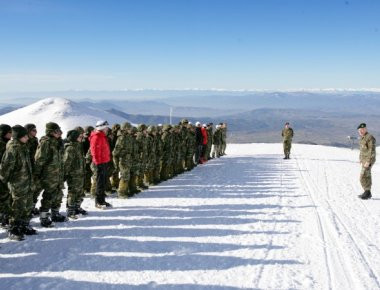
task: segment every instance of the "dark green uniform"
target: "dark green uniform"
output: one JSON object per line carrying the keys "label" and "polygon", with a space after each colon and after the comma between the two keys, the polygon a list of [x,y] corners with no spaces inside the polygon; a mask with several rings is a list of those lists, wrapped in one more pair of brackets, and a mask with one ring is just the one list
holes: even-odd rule
{"label": "dark green uniform", "polygon": [[289,159],[291,148],[292,143],[292,139],[294,135],[294,133],[293,129],[289,127],[290,128],[284,128],[282,131],[283,143],[283,147],[284,151],[285,159]]}
{"label": "dark green uniform", "polygon": [[[360,181],[362,188],[366,191],[371,191],[372,182],[371,173],[371,169],[376,160],[376,140],[371,134],[367,133],[360,139],[360,156],[359,156],[362,167],[360,175]],[[367,167],[364,166],[367,162],[369,166]]]}
{"label": "dark green uniform", "polygon": [[65,144],[65,149],[63,157],[63,160],[65,176],[64,178],[67,183],[68,187],[67,202],[67,210],[68,216],[72,218],[76,218],[75,214],[77,210],[81,206],[84,189],[85,167],[85,159],[83,155],[83,149],[82,144],[77,141],[79,134],[76,130],[68,131],[68,140],[69,142]]}

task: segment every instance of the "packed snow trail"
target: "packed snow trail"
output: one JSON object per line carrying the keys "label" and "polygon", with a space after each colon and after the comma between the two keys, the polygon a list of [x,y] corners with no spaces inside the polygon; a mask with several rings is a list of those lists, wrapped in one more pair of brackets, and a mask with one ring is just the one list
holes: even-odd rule
{"label": "packed snow trail", "polygon": [[282,144],[248,144],[243,145],[228,145],[228,155],[211,161],[171,180],[149,189],[130,199],[108,198],[115,207],[105,211],[93,209],[93,200],[86,198],[84,207],[90,211],[90,215],[49,229],[41,229],[36,218],[33,223],[39,231],[39,235],[28,237],[24,242],[9,242],[4,231],[0,231],[0,289],[151,289],[330,289],[380,289],[380,198],[379,165],[373,168],[373,199],[364,202],[356,197],[361,191],[359,181],[358,151],[331,147],[304,145],[294,145],[290,160],[282,160]]}

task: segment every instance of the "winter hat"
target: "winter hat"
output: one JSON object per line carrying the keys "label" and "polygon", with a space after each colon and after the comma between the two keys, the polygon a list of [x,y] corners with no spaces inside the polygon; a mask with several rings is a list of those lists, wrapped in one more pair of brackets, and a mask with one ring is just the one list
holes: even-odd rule
{"label": "winter hat", "polygon": [[1,124],[0,127],[0,137],[2,138],[8,133],[12,132],[12,129],[9,125],[5,124]]}
{"label": "winter hat", "polygon": [[130,130],[132,127],[132,125],[128,122],[124,122],[121,126],[121,130],[124,131]]}
{"label": "winter hat", "polygon": [[112,127],[112,132],[117,133],[117,131],[121,130],[120,129],[120,124],[114,124]]}
{"label": "winter hat", "polygon": [[96,130],[99,130],[100,131],[105,129],[108,128],[109,124],[108,122],[103,120],[99,120],[98,122],[97,120],[96,126]]}
{"label": "winter hat", "polygon": [[361,123],[357,128],[358,129],[362,128],[366,128],[366,124],[365,123]]}
{"label": "winter hat", "polygon": [[59,131],[62,132],[61,129],[58,124],[53,122],[50,122],[46,124],[46,135],[48,135],[55,132]]}
{"label": "winter hat", "polygon": [[84,129],[84,131],[85,135],[89,136],[94,129],[94,127],[90,126],[86,126]]}
{"label": "winter hat", "polygon": [[24,126],[24,127],[28,132],[28,133],[35,129],[36,129],[36,128],[35,124],[29,123]]}
{"label": "winter hat", "polygon": [[206,128],[208,126],[205,124],[203,124],[202,127]]}
{"label": "winter hat", "polygon": [[71,142],[77,142],[78,137],[80,136],[80,132],[79,131],[74,129],[75,130],[71,130],[67,132],[67,140]]}
{"label": "winter hat", "polygon": [[28,133],[27,129],[20,125],[16,125],[11,128],[12,130],[12,135],[13,139],[19,139],[23,137],[28,135]]}
{"label": "winter hat", "polygon": [[198,120],[195,124],[197,127],[201,125],[201,124]]}
{"label": "winter hat", "polygon": [[76,130],[80,133],[78,134],[84,134],[85,131],[84,130],[81,126],[77,126],[79,127],[75,127],[74,130]]}

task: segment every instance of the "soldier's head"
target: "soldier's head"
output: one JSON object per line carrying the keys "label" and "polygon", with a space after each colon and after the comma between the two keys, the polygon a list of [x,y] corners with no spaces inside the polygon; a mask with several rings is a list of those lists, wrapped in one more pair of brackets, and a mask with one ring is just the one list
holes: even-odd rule
{"label": "soldier's head", "polygon": [[181,125],[185,126],[190,122],[186,119],[182,119],[180,123]]}
{"label": "soldier's head", "polygon": [[94,127],[92,126],[87,126],[85,127],[84,128],[84,137],[86,138],[90,136],[92,131],[94,130]]}
{"label": "soldier's head", "polygon": [[367,128],[365,123],[361,123],[358,127],[357,126],[358,132],[360,136],[364,136],[367,132]]}
{"label": "soldier's head", "polygon": [[103,131],[106,135],[109,130],[109,123],[105,120],[101,120],[97,121],[95,128],[98,131]]}
{"label": "soldier's head", "polygon": [[29,123],[24,126],[24,127],[28,132],[29,137],[35,137],[37,133],[37,130],[35,124]]}
{"label": "soldier's head", "polygon": [[81,142],[83,137],[83,136],[79,131],[74,129],[75,130],[71,130],[67,132],[67,140],[70,142]]}
{"label": "soldier's head", "polygon": [[121,125],[120,130],[125,133],[131,132],[130,131],[132,127],[132,126],[129,122],[125,122]]}
{"label": "soldier's head", "polygon": [[132,127],[131,130],[131,135],[135,136],[138,131],[136,127]]}
{"label": "soldier's head", "polygon": [[47,136],[51,136],[57,139],[61,137],[62,133],[62,131],[60,127],[57,123],[51,122],[50,122],[46,124],[46,129],[45,131]]}
{"label": "soldier's head", "polygon": [[112,127],[112,133],[116,135],[118,131],[119,131],[121,127],[120,124],[114,124]]}
{"label": "soldier's head", "polygon": [[23,126],[19,125],[16,125],[12,127],[12,138],[16,140],[18,140],[23,143],[25,143],[27,142],[29,138],[28,135],[28,131]]}
{"label": "soldier's head", "polygon": [[152,125],[147,128],[147,133],[154,136],[156,135],[156,127]]}
{"label": "soldier's head", "polygon": [[9,125],[5,124],[1,124],[0,127],[0,136],[1,138],[6,140],[10,140],[12,136],[12,129]]}
{"label": "soldier's head", "polygon": [[142,123],[143,124],[139,124],[137,128],[138,132],[142,132],[145,133],[147,128],[147,126],[146,125]]}
{"label": "soldier's head", "polygon": [[289,128],[290,124],[291,123],[287,122],[285,124],[285,128]]}

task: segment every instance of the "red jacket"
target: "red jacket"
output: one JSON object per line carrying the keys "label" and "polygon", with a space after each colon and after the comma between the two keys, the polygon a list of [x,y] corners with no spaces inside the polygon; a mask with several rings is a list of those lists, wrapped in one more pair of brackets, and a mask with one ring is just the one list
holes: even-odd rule
{"label": "red jacket", "polygon": [[94,130],[91,134],[89,138],[90,142],[90,148],[92,157],[92,161],[97,165],[110,162],[111,158],[110,147],[107,137],[103,131],[100,131]]}
{"label": "red jacket", "polygon": [[201,130],[203,138],[203,145],[207,145],[208,141],[207,131],[206,128],[202,127]]}

